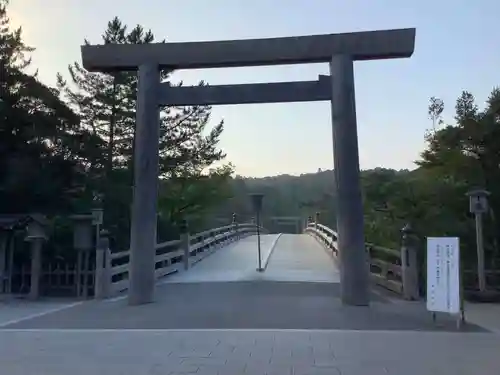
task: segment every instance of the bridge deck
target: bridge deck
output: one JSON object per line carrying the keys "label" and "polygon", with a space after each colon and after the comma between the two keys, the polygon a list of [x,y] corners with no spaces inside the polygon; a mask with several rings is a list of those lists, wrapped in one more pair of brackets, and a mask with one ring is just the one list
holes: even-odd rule
{"label": "bridge deck", "polygon": [[163,282],[168,283],[224,282],[254,281],[322,282],[339,283],[339,272],[332,258],[320,244],[308,235],[282,234],[284,235],[265,235],[261,236],[262,265],[268,264],[264,272],[257,272],[258,265],[257,236],[247,237],[220,250],[195,265],[191,270],[170,276]]}
{"label": "bridge deck", "polygon": [[319,243],[315,239],[308,235],[299,235],[283,234],[279,239],[274,250],[271,255],[267,268],[263,276],[265,280],[286,281],[313,282],[323,282],[338,283],[340,280],[339,271],[333,259]]}
{"label": "bridge deck", "polygon": [[[216,251],[216,252],[196,264],[187,272],[180,272],[169,277],[164,281],[168,283],[218,282],[249,281],[259,279],[258,264],[257,236],[250,236]],[[268,257],[279,235],[261,235],[261,248],[263,264]]]}

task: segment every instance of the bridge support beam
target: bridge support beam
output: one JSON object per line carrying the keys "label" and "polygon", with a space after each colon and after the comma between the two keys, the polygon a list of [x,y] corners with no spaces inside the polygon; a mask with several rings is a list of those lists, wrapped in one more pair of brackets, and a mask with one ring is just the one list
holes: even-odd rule
{"label": "bridge support beam", "polygon": [[345,55],[333,56],[330,65],[332,84],[331,111],[332,115],[334,154],[334,164],[337,194],[337,220],[338,242],[340,258],[341,292],[342,302],[347,305],[364,306],[369,305],[369,272],[364,237],[364,220],[360,179],[357,127],[353,62],[352,57]]}
{"label": "bridge support beam", "polygon": [[136,125],[134,157],[134,186],[131,222],[131,249],[129,275],[130,279],[128,301],[130,305],[142,304],[154,301],[155,277],[155,270],[157,211],[158,182],[159,168],[159,124],[160,118],[157,94],[160,86],[160,72],[157,64],[148,64],[139,66],[138,73],[138,93],[136,114],[137,118]]}

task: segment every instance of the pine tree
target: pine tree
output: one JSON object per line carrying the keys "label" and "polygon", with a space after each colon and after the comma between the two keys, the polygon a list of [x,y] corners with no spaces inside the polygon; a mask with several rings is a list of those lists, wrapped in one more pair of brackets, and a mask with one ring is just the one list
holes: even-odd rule
{"label": "pine tree", "polygon": [[[92,167],[95,176],[99,176],[101,183],[99,191],[104,197],[105,222],[109,227],[121,221],[114,229],[120,230],[120,236],[127,235],[123,227],[128,226],[128,220],[131,197],[135,119],[137,84],[137,75],[133,72],[118,72],[111,74],[88,72],[78,62],[69,66],[71,85],[64,81],[61,75],[58,76],[58,87],[63,93],[70,106],[80,115],[83,125],[103,140],[105,147],[101,152],[101,158],[94,160]],[[204,135],[210,117],[211,107],[192,106],[194,107],[170,107],[161,109],[160,138],[160,178],[169,180],[170,185],[175,180],[182,181],[199,176],[208,167],[226,156],[216,147],[223,129],[223,122],[215,126],[208,134]],[[155,41],[153,33],[139,25],[130,30],[117,17],[108,23],[107,28],[102,37],[103,43],[130,44],[151,43]],[[169,81],[172,72],[164,70],[161,74],[162,81]],[[226,167],[224,175],[229,173]]]}
{"label": "pine tree", "polygon": [[80,132],[78,116],[59,100],[57,91],[46,86],[39,81],[36,75],[25,73],[31,62],[28,54],[34,50],[24,43],[22,37],[22,29],[11,30],[7,13],[7,2],[0,0],[0,189],[0,203],[3,212],[30,212],[37,211],[52,213],[65,209],[70,210],[75,186],[78,182],[78,178],[84,175],[84,167],[81,161],[85,159],[85,153],[81,151],[81,142],[87,141],[85,132]]}

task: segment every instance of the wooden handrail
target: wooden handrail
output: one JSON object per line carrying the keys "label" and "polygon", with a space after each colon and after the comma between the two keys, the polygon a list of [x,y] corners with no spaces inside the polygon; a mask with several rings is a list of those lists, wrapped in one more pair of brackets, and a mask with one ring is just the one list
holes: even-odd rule
{"label": "wooden handrail", "polygon": [[[399,250],[387,248],[367,243],[366,248],[369,254],[370,269],[372,281],[378,285],[402,295],[403,292],[402,269],[401,264],[401,254]],[[338,233],[325,225],[314,223],[309,223],[304,231],[311,234],[328,249],[329,249],[334,257],[338,256],[339,249],[337,244],[338,238]],[[385,257],[394,258],[393,262],[383,259],[377,258],[377,252],[379,257],[382,253]]]}
{"label": "wooden handrail", "polygon": [[[217,249],[229,242],[235,241],[245,236],[255,232],[257,228],[255,224],[251,223],[238,223],[219,227],[203,231],[189,236],[189,239],[184,242],[180,239],[163,242],[156,245],[155,274],[157,278],[176,272],[185,267],[185,254],[189,254],[189,260],[187,264],[194,264],[200,261]],[[105,280],[108,284],[104,295],[98,296],[101,298],[128,289],[129,283],[128,275],[129,271],[129,266],[130,250],[111,253],[108,248],[107,253],[108,260],[104,265]],[[187,241],[188,249],[182,248]]]}

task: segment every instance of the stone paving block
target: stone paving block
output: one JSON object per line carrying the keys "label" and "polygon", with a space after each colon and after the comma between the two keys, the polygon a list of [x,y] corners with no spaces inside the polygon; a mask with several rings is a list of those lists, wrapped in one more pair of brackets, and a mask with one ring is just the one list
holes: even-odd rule
{"label": "stone paving block", "polygon": [[[293,375],[343,375],[338,368],[333,366],[327,367],[305,366],[295,366],[293,369]],[[364,374],[359,374],[362,375],[366,375]]]}
{"label": "stone paving block", "polygon": [[271,351],[262,352],[256,351],[252,351],[249,356],[248,361],[254,362],[267,363],[271,363],[271,359],[273,358],[273,355]]}
{"label": "stone paving block", "polygon": [[198,372],[205,374],[205,373],[210,374],[244,374],[247,363],[244,361],[228,361],[227,363],[219,365],[211,364],[200,365]]}
{"label": "stone paving block", "polygon": [[181,359],[182,366],[183,365],[187,365],[200,367],[207,366],[222,366],[226,364],[227,362],[227,358],[219,357],[192,357],[190,358],[185,358]]}
{"label": "stone paving block", "polygon": [[276,364],[254,363],[248,363],[245,369],[245,374],[252,375],[293,375],[293,366],[290,364]]}
{"label": "stone paving block", "polygon": [[[337,368],[341,375],[390,375],[389,371],[385,366],[373,365],[365,365],[357,363],[349,363],[351,364],[338,365]],[[419,375],[438,375],[433,373],[422,373]],[[407,375],[407,371],[402,373],[399,373],[399,375]]]}
{"label": "stone paving block", "polygon": [[236,346],[234,345],[220,344],[213,347],[210,352],[210,357],[222,357],[227,358],[227,357],[232,355],[236,348]]}

